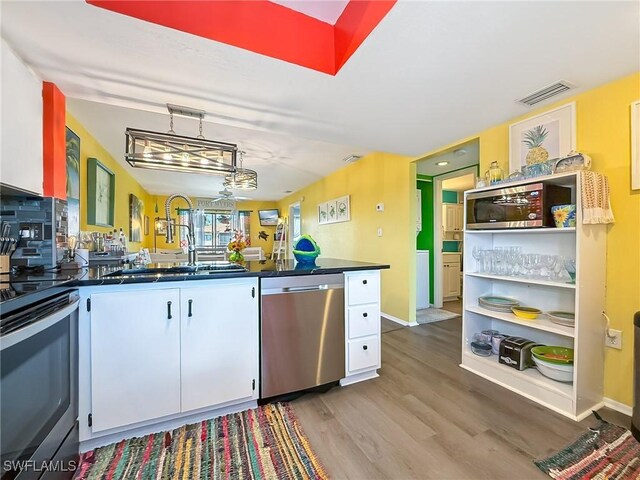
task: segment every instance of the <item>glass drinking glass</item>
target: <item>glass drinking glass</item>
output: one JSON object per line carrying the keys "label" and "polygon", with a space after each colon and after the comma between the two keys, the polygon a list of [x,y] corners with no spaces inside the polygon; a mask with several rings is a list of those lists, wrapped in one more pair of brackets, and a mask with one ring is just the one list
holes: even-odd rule
{"label": "glass drinking glass", "polygon": [[575,260],[570,258],[565,258],[564,263],[564,267],[567,272],[569,275],[571,280],[567,283],[575,283],[576,271]]}

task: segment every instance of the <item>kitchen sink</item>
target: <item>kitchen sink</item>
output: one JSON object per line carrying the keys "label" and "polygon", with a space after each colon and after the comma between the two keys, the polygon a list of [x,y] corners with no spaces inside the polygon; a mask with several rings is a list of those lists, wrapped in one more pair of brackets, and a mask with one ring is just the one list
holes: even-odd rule
{"label": "kitchen sink", "polygon": [[124,268],[104,275],[104,277],[137,276],[179,275],[186,275],[198,273],[203,274],[227,273],[234,272],[240,273],[248,271],[244,267],[235,263],[224,261],[213,261],[211,262],[203,262],[196,265],[174,264],[152,264],[142,267]]}

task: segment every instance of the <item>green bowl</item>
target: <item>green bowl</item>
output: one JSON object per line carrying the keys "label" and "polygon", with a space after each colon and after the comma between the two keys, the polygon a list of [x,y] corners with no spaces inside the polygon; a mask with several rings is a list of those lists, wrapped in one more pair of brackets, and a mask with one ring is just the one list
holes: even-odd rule
{"label": "green bowl", "polygon": [[572,348],[557,346],[537,346],[530,349],[533,356],[549,363],[561,365],[573,364],[574,356],[574,351]]}

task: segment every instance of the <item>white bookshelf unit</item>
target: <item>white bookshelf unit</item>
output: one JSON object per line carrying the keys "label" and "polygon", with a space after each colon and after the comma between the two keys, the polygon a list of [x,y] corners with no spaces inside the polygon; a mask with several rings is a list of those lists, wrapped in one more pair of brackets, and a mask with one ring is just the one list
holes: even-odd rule
{"label": "white bookshelf unit", "polygon": [[[606,225],[583,225],[580,195],[580,177],[577,172],[534,178],[465,192],[465,219],[466,215],[466,196],[470,193],[540,182],[564,186],[571,189],[572,203],[576,205],[576,228],[493,229],[489,230],[465,230],[463,306],[462,359],[461,367],[575,420],[581,420],[603,405],[603,381],[605,324],[601,314],[604,310],[606,271]],[[472,353],[470,347],[474,334],[489,329],[494,329],[505,335],[524,337],[542,344],[574,347],[574,375],[572,383],[557,382],[542,375],[534,367],[521,371],[498,363],[498,356],[481,357]],[[477,263],[472,253],[475,246],[484,249],[491,249],[498,246],[521,246],[524,253],[539,253],[568,256],[576,259],[576,284],[554,281],[476,273]],[[535,320],[523,320],[510,313],[494,312],[478,305],[478,297],[491,294],[515,298],[524,306],[536,307],[544,312],[557,310],[575,312],[575,328],[552,323],[546,315],[541,315]]]}

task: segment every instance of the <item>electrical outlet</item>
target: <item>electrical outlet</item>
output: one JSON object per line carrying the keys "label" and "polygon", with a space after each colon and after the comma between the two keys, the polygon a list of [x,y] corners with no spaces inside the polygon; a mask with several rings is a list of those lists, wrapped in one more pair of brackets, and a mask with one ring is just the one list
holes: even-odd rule
{"label": "electrical outlet", "polygon": [[613,329],[609,329],[608,332],[611,336],[610,336],[605,333],[605,346],[612,348],[618,349],[622,349],[622,331]]}

